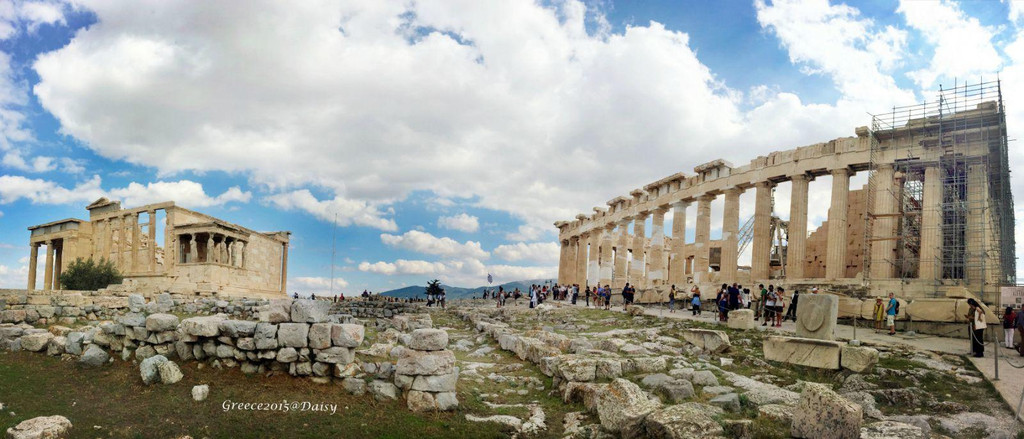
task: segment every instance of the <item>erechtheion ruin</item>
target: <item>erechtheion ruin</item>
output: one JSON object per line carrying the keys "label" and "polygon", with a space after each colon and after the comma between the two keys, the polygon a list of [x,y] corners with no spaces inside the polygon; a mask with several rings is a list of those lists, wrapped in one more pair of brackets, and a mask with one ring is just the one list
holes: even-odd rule
{"label": "erechtheion ruin", "polygon": [[[737,167],[722,159],[696,166],[691,174],[679,172],[606,202],[608,207],[595,207],[593,213],[577,215],[574,220],[557,222],[561,247],[558,283],[621,287],[628,281],[644,292],[638,296],[649,301],[663,301],[669,284],[689,290],[690,282],[711,287],[719,283],[813,285],[858,296],[882,295],[891,291],[907,299],[945,297],[949,289],[968,290],[992,304],[999,299],[999,286],[1015,283],[1015,266],[1012,199],[1009,187],[1006,128],[998,81],[940,91],[938,101],[900,108],[874,117],[872,125],[855,128],[856,137],[845,137],[754,158],[750,163]],[[831,203],[825,223],[816,230],[808,230],[808,188],[813,179],[831,175]],[[717,197],[725,197],[720,239],[711,240],[711,202]],[[754,214],[749,220],[740,222],[740,195],[746,191],[754,192]],[[788,181],[791,186],[790,206],[777,206],[773,201],[775,185]],[[869,175],[865,187],[851,191],[850,178],[859,172]],[[748,244],[752,253],[750,269],[738,266],[738,255]],[[695,242],[685,242],[686,222],[695,221]],[[789,211],[787,222],[774,215],[773,210],[780,207]],[[666,236],[664,222],[669,211],[673,217],[671,234]],[[686,208],[696,202],[696,218],[686,218]]]}
{"label": "erechtheion ruin", "polygon": [[[89,220],[67,219],[29,227],[30,243],[28,290],[35,290],[38,254],[41,246],[46,246],[43,290],[60,290],[60,274],[77,258],[112,261],[124,277],[124,284],[112,287],[145,294],[164,292],[187,294],[263,297],[278,297],[286,295],[286,286],[289,232],[258,232],[166,202],[122,210],[120,202],[102,198],[86,207],[90,214]],[[162,230],[162,241],[158,235],[158,225]]]}

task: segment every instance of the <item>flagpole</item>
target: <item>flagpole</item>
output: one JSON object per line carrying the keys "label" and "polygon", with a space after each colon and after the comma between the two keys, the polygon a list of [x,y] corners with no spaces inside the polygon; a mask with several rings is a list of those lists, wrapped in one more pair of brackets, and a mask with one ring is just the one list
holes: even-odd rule
{"label": "flagpole", "polygon": [[335,267],[336,245],[336,236],[337,216],[336,212],[334,219],[333,225],[332,240],[332,247],[331,268],[330,291],[330,295],[332,299],[334,296],[333,292],[334,284],[334,271]]}

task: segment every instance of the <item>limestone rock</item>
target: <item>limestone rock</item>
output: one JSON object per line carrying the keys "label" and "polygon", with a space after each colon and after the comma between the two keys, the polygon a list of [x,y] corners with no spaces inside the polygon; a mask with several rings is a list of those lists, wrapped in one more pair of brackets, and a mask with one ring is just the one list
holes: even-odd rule
{"label": "limestone rock", "polygon": [[716,376],[711,371],[707,370],[701,370],[693,373],[691,380],[693,384],[704,386],[718,386],[719,382]]}
{"label": "limestone rock", "polygon": [[254,334],[255,348],[261,350],[275,349],[279,347],[277,336],[278,328],[278,324],[262,323],[258,323]]}
{"label": "limestone rock", "polygon": [[597,395],[596,407],[601,426],[612,432],[621,432],[625,430],[632,430],[651,412],[659,407],[658,403],[650,400],[636,384],[621,378],[617,378],[610,383],[605,391]]}
{"label": "limestone rock", "polygon": [[200,402],[206,400],[209,394],[209,386],[204,384],[205,385],[197,385],[192,388],[191,393],[194,400]]}
{"label": "limestone rock", "polygon": [[623,437],[628,439],[637,438],[666,439],[715,438],[723,436],[724,432],[723,427],[712,417],[723,413],[720,408],[698,403],[686,403],[666,407],[649,414],[644,420],[638,429],[632,429],[623,432]]}
{"label": "limestone rock", "polygon": [[209,337],[215,337],[219,335],[219,330],[220,322],[226,319],[220,316],[203,316],[201,317],[193,317],[182,320],[180,326],[184,333],[194,336]]}
{"label": "limestone rock", "polygon": [[290,313],[291,321],[298,323],[318,323],[327,322],[330,309],[331,302],[320,300],[298,299],[292,301]]}
{"label": "limestone rock", "polygon": [[458,407],[458,402],[456,393],[454,391],[450,392],[442,392],[435,394],[435,399],[437,406],[438,410],[443,411],[449,411],[453,410]]}
{"label": "limestone rock", "polygon": [[255,334],[257,323],[252,321],[232,320],[225,320],[221,322],[220,321],[219,330],[221,334],[232,338],[251,337]]}
{"label": "limestone rock", "polygon": [[179,323],[179,319],[177,316],[170,314],[156,313],[158,314],[152,314],[146,317],[145,324],[146,330],[153,332],[172,331],[176,329]]}
{"label": "limestone rock", "polygon": [[448,334],[445,330],[437,329],[417,329],[412,332],[412,336],[408,345],[410,349],[425,351],[435,351],[444,350],[448,344]]}
{"label": "limestone rock", "polygon": [[291,315],[292,299],[276,299],[274,300],[270,300],[259,313],[260,321],[268,323],[281,323],[290,321]]}
{"label": "limestone rock", "polygon": [[879,359],[879,353],[876,349],[867,347],[859,347],[844,345],[841,350],[841,367],[860,373],[869,372],[873,370]]}
{"label": "limestone rock", "polygon": [[927,437],[920,427],[904,423],[892,421],[883,421],[870,424],[861,428],[860,439],[926,439]]}
{"label": "limestone rock", "polygon": [[793,408],[790,406],[779,404],[765,404],[758,407],[758,417],[763,417],[769,419],[780,421],[788,425],[791,422],[793,414]]}
{"label": "limestone rock", "polygon": [[277,335],[279,345],[283,347],[294,347],[299,348],[308,346],[308,337],[309,325],[304,323],[281,323],[278,328]]}
{"label": "limestone rock", "polygon": [[[800,401],[793,413],[791,433],[794,437],[812,439],[856,439],[860,437],[862,418],[862,408],[837,394],[826,385],[807,382],[801,396]],[[801,297],[801,307],[803,302]]]}
{"label": "limestone rock", "polygon": [[163,384],[173,384],[178,382],[183,378],[183,374],[177,364],[171,361],[167,361],[159,364],[158,368],[160,379]]}
{"label": "limestone rock", "polygon": [[747,330],[756,328],[756,323],[754,320],[754,311],[750,309],[736,309],[738,310],[733,310],[728,313],[727,327],[734,329],[742,329]]}
{"label": "limestone rock", "polygon": [[[839,369],[841,351],[843,343],[825,340],[776,336],[770,336],[763,339],[763,350],[765,359],[771,361],[777,361],[805,366],[828,369]],[[801,300],[800,305],[804,305]]]}
{"label": "limestone rock", "polygon": [[837,324],[839,301],[838,296],[831,294],[805,294],[800,296],[796,327],[796,337],[824,340],[835,340],[834,331]]}
{"label": "limestone rock", "polygon": [[56,336],[51,338],[47,344],[47,355],[54,356],[58,356],[63,354],[66,350],[66,345],[67,341],[66,337],[62,336]]}
{"label": "limestone rock", "polygon": [[105,350],[94,344],[90,344],[78,361],[86,366],[97,367],[104,365],[109,361],[110,357],[108,353]]}
{"label": "limestone rock", "polygon": [[411,390],[434,392],[451,392],[455,391],[459,373],[459,368],[455,367],[452,373],[441,375],[424,375],[416,376],[411,385]]}
{"label": "limestone rock", "polygon": [[39,352],[46,348],[49,342],[54,336],[54,335],[48,332],[43,332],[39,333],[36,333],[24,335],[20,338],[21,342],[21,348],[28,351],[35,352]]}
{"label": "limestone rock", "polygon": [[151,357],[157,354],[154,348],[150,346],[146,345],[138,348],[135,352],[136,361],[137,360],[141,361]]}
{"label": "limestone rock", "polygon": [[8,439],[51,439],[66,438],[70,436],[70,431],[72,427],[72,423],[63,416],[55,415],[49,416],[37,417],[23,421],[15,426],[6,430]]}
{"label": "limestone rock", "polygon": [[406,375],[440,375],[452,373],[455,362],[455,355],[450,350],[429,352],[417,351],[411,351],[405,356],[398,360],[396,366],[396,373]]}
{"label": "limestone rock", "polygon": [[709,401],[710,404],[720,407],[729,412],[737,412],[741,409],[740,404],[739,395],[735,393],[727,393],[716,396]]}
{"label": "limestone rock", "polygon": [[365,380],[349,377],[343,380],[342,384],[344,389],[349,393],[356,396],[362,396],[366,391],[366,384]]}
{"label": "limestone rock", "polygon": [[277,351],[276,360],[281,363],[288,363],[295,362],[298,358],[298,354],[295,348],[291,347],[282,348]]}
{"label": "limestone rock", "polygon": [[683,339],[707,352],[716,353],[721,353],[729,350],[731,346],[728,335],[722,331],[698,329],[687,329],[682,333]]}
{"label": "limestone rock", "polygon": [[341,347],[330,347],[332,348],[325,349],[316,354],[316,360],[324,363],[339,364],[349,364],[354,362],[355,358],[354,349]]}
{"label": "limestone rock", "polygon": [[635,305],[628,305],[627,308],[627,314],[631,316],[641,316],[645,314],[645,309],[643,306]]}
{"label": "limestone rock", "polygon": [[369,384],[369,390],[376,400],[381,401],[397,399],[399,393],[398,388],[393,384],[385,381],[375,380]]}
{"label": "limestone rock", "polygon": [[160,379],[160,373],[158,369],[161,364],[169,361],[167,358],[161,355],[155,355],[155,356],[147,358],[140,363],[140,372],[143,382],[148,385],[158,382]]}
{"label": "limestone rock", "polygon": [[350,324],[336,324],[331,327],[331,341],[334,346],[350,348],[359,347],[363,340],[365,333],[365,329],[362,325]]}
{"label": "limestone rock", "polygon": [[308,346],[312,349],[323,349],[331,347],[331,332],[333,323],[318,323],[310,325],[308,335]]}
{"label": "limestone rock", "polygon": [[81,355],[83,352],[83,342],[85,338],[85,334],[82,332],[72,332],[67,335],[65,348],[67,353],[75,355]]}

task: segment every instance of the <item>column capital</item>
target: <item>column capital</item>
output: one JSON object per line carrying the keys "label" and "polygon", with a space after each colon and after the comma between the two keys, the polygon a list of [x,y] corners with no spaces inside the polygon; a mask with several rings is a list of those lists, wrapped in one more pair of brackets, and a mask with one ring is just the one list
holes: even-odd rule
{"label": "column capital", "polygon": [[791,181],[810,181],[814,178],[803,172],[799,172],[788,176],[789,177]]}
{"label": "column capital", "polygon": [[771,188],[775,186],[776,184],[772,182],[767,180],[762,180],[764,181],[759,181],[754,183],[755,188]]}
{"label": "column capital", "polygon": [[709,202],[713,201],[716,197],[716,195],[712,194],[704,194],[697,197],[698,202]]}
{"label": "column capital", "polygon": [[636,221],[644,222],[646,219],[650,214],[650,212],[646,211],[640,211],[642,212],[637,212],[637,213],[633,219]]}
{"label": "column capital", "polygon": [[652,214],[657,215],[664,216],[664,215],[668,210],[668,205],[660,205],[662,206],[658,206],[652,210]]}
{"label": "column capital", "polygon": [[687,200],[680,200],[672,203],[671,204],[672,207],[676,209],[684,209],[688,207],[691,203],[691,201]]}
{"label": "column capital", "polygon": [[851,171],[849,167],[845,166],[841,167],[835,168],[834,169],[830,169],[829,171],[831,175],[847,175],[847,176],[851,174]]}
{"label": "column capital", "polygon": [[51,246],[55,240],[49,239],[45,241],[45,243],[47,246]]}
{"label": "column capital", "polygon": [[740,195],[744,192],[745,192],[745,189],[738,186],[730,186],[732,187],[724,188],[722,192],[727,195],[733,194]]}

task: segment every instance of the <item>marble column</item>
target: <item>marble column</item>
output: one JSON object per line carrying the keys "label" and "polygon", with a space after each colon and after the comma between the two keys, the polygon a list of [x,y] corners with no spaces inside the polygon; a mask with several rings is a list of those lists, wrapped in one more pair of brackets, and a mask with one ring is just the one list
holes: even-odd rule
{"label": "marble column", "polygon": [[46,254],[44,276],[44,290],[48,291],[52,289],[54,268],[53,266],[54,262],[54,245],[52,240],[50,241],[46,241],[47,250]]}
{"label": "marble column", "polygon": [[148,271],[152,273],[156,271],[157,260],[156,257],[156,211],[151,209],[148,213],[149,220],[148,231],[149,238],[148,257],[149,264]]}
{"label": "marble column", "polygon": [[566,280],[565,284],[571,285],[577,283],[576,279],[577,260],[576,262],[578,242],[578,237],[573,237],[569,238],[568,242],[566,271],[567,269]]}
{"label": "marble column", "polygon": [[770,262],[772,242],[771,229],[772,207],[772,191],[773,185],[769,182],[758,182],[755,186],[755,209],[753,227],[753,235],[751,245],[751,282],[756,283],[767,281],[770,275]]}
{"label": "marble column", "polygon": [[602,286],[611,284],[613,272],[613,232],[614,224],[607,224],[603,233],[600,247],[600,272],[599,281]]}
{"label": "marble column", "polygon": [[596,227],[590,231],[590,238],[588,258],[587,280],[589,285],[596,286],[599,281],[600,271],[600,248],[603,232],[603,228]]}
{"label": "marble column", "polygon": [[649,213],[643,212],[633,218],[634,229],[633,233],[632,252],[630,265],[629,282],[634,285],[644,285],[645,273],[646,273],[645,264],[645,254],[644,250],[646,238],[645,224]]}
{"label": "marble column", "polygon": [[188,262],[193,263],[199,262],[198,255],[198,236],[195,234],[190,234],[189,237],[189,253]]}
{"label": "marble column", "polygon": [[844,278],[847,264],[848,208],[848,202],[850,174],[848,169],[843,168],[830,171],[833,178],[831,200],[828,216],[828,225],[826,263],[826,279],[837,279]]}
{"label": "marble column", "polygon": [[173,228],[175,212],[174,208],[164,209],[165,215],[165,232],[164,249],[165,253],[164,258],[164,264],[163,271],[169,273],[178,260],[176,253],[177,253],[179,247],[176,244],[178,239]]}
{"label": "marble column", "polygon": [[576,282],[582,289],[588,284],[587,271],[588,258],[587,253],[587,248],[589,241],[589,233],[582,233],[577,237],[576,260]]}
{"label": "marble column", "polygon": [[895,277],[895,252],[897,243],[898,223],[896,215],[898,206],[894,184],[894,169],[892,164],[884,163],[879,165],[872,179],[872,185],[874,189],[874,214],[870,244],[870,279],[888,279]]}
{"label": "marble column", "polygon": [[37,264],[39,244],[34,243],[30,245],[29,271],[28,274],[28,290],[31,291],[35,290],[36,280]]}
{"label": "marble column", "polygon": [[246,241],[240,241],[239,250],[239,268],[245,268],[246,263],[246,259],[245,255],[246,251]]}
{"label": "marble column", "polygon": [[133,242],[131,257],[131,268],[132,272],[139,272],[139,267],[138,261],[142,248],[142,236],[141,229],[139,226],[139,213],[134,213],[130,215],[130,225],[132,230]]}
{"label": "marble column", "polygon": [[705,195],[698,198],[698,203],[695,228],[695,251],[694,276],[695,282],[702,282],[706,277],[709,269],[710,231],[710,205],[715,196],[711,195]]}
{"label": "marble column", "polygon": [[670,261],[669,276],[669,284],[675,285],[680,289],[685,282],[685,253],[686,209],[689,204],[688,202],[677,202],[672,205],[673,215],[672,238],[669,257]]}
{"label": "marble column", "polygon": [[623,288],[628,281],[627,276],[627,268],[629,257],[629,237],[627,231],[630,219],[626,218],[617,222],[617,228],[618,232],[615,237],[615,256],[612,288]]}
{"label": "marble column", "polygon": [[997,241],[994,235],[996,231],[991,220],[993,213],[989,209],[988,165],[983,163],[968,165],[967,174],[967,205],[968,213],[966,227],[966,241],[967,247],[965,275],[969,284],[980,286],[985,282],[996,285],[1000,283],[1002,275],[1001,262],[999,258],[999,250],[996,246]]}
{"label": "marble column", "polygon": [[60,290],[61,288],[60,277],[62,273],[63,255],[63,246],[64,242],[62,238],[58,244],[54,242],[54,260],[53,290]]}
{"label": "marble column", "polygon": [[561,285],[566,283],[567,271],[568,251],[569,243],[567,239],[561,239],[560,242],[560,250],[557,283]]}
{"label": "marble column", "polygon": [[744,190],[738,188],[729,188],[724,193],[724,202],[721,247],[720,279],[724,283],[733,283],[738,281],[738,242],[739,212],[740,208],[739,201],[740,196]]}
{"label": "marble column", "polygon": [[791,177],[791,199],[786,262],[786,279],[801,279],[805,277],[807,227],[809,180],[807,174],[798,174]]}
{"label": "marble column", "polygon": [[281,291],[287,295],[287,279],[288,257],[289,243],[283,243],[283,251],[281,273],[282,271],[281,282]]}
{"label": "marble column", "polygon": [[923,189],[922,214],[920,249],[919,278],[923,280],[936,280],[941,279],[942,273],[942,214],[943,184],[942,171],[936,164],[925,167]]}
{"label": "marble column", "polygon": [[666,278],[666,272],[664,246],[665,239],[664,228],[664,217],[667,210],[665,207],[658,207],[653,211],[652,220],[652,230],[650,264],[650,270],[648,274],[648,280],[645,286],[649,288],[664,285]]}
{"label": "marble column", "polygon": [[[109,219],[111,227],[111,249],[114,265],[118,270],[123,272],[121,251],[124,247],[124,240],[123,229],[120,225],[121,221],[119,217],[112,217]],[[117,241],[114,240],[114,236],[115,232],[117,236]]]}

